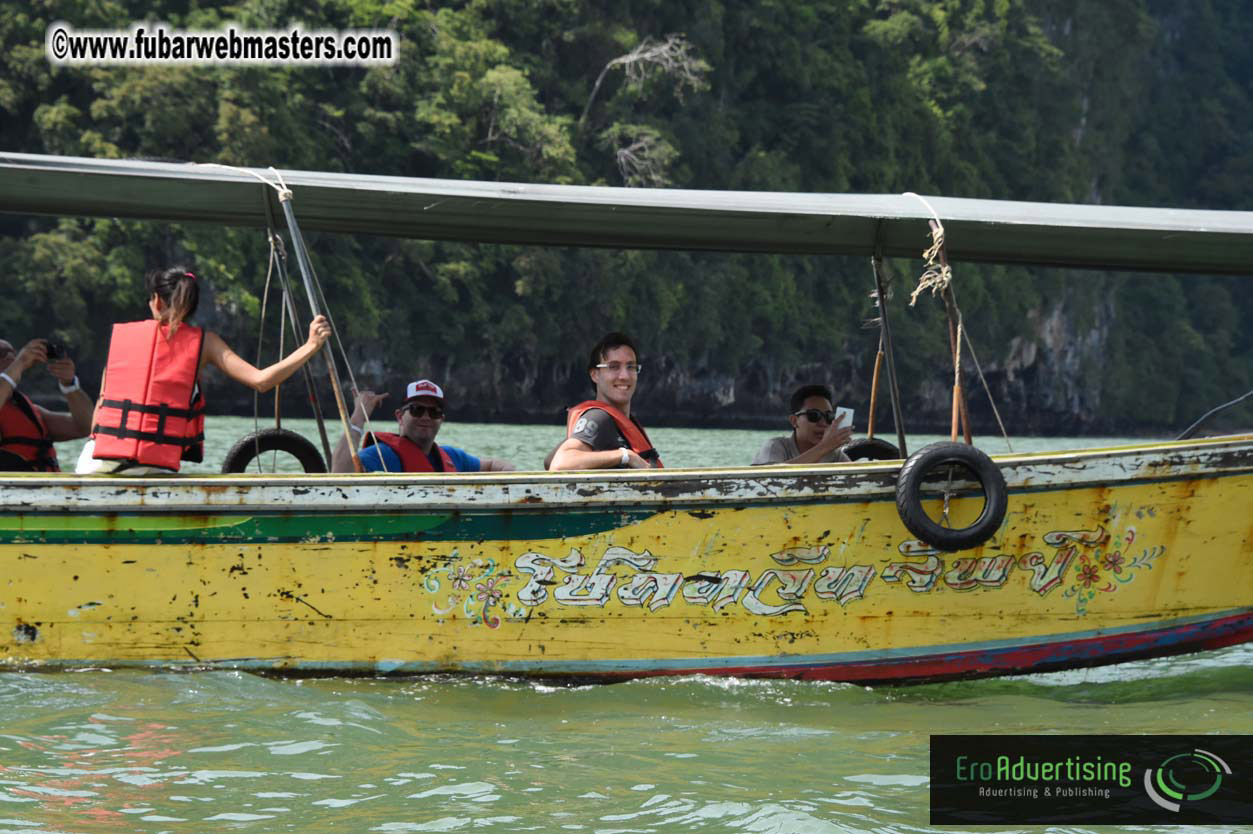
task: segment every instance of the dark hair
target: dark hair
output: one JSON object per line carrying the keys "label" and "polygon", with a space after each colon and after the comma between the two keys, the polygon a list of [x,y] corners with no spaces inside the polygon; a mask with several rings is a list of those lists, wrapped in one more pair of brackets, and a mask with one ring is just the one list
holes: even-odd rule
{"label": "dark hair", "polygon": [[151,271],[146,276],[146,286],[149,295],[156,294],[166,307],[166,315],[162,321],[171,325],[171,331],[176,330],[178,325],[195,314],[199,299],[199,291],[198,282],[194,275],[181,265],[166,269]]}
{"label": "dark hair", "polygon": [[791,396],[789,414],[794,414],[800,410],[805,400],[811,397],[820,396],[824,398],[829,402],[833,402],[832,391],[828,386],[820,384],[810,384],[799,387]]}
{"label": "dark hair", "polygon": [[619,332],[610,332],[600,339],[590,353],[588,367],[589,372],[604,360],[608,352],[618,347],[629,347],[638,356],[639,352],[634,343],[626,334]]}

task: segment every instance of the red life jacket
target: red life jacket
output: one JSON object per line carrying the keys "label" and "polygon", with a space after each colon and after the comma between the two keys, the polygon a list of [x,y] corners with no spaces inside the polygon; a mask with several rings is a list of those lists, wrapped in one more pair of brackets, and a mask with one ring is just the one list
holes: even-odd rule
{"label": "red life jacket", "polygon": [[664,468],[659,454],[652,445],[643,428],[634,418],[629,418],[615,407],[606,402],[595,400],[588,400],[568,409],[567,430],[567,438],[571,436],[580,417],[590,409],[600,409],[607,413],[613,420],[622,436],[626,439],[630,449],[638,454],[656,468]]}
{"label": "red life jacket", "polygon": [[31,401],[19,391],[13,390],[8,401],[0,411],[0,452],[6,452],[26,462],[32,471],[57,472],[59,468],[54,448],[41,414]]}
{"label": "red life jacket", "polygon": [[[436,472],[429,459],[413,441],[401,435],[382,432],[372,432],[364,439],[363,448],[372,445],[376,441],[390,448],[400,459],[404,472]],[[433,443],[434,450],[438,452],[445,473],[454,473],[458,471],[455,464],[445,450]]]}
{"label": "red life jacket", "polygon": [[196,384],[203,341],[203,329],[182,323],[170,337],[169,327],[154,320],[114,324],[106,368],[106,375],[93,432],[96,459],[120,460],[178,471],[181,459],[199,463],[203,458],[204,402]]}

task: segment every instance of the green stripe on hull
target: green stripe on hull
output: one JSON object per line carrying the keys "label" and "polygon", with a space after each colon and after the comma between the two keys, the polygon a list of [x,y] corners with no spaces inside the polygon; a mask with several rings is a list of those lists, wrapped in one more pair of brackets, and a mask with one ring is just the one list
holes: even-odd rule
{"label": "green stripe on hull", "polygon": [[0,544],[182,544],[436,540],[441,541],[523,541],[590,535],[638,523],[654,515],[654,510],[617,510],[565,511],[488,512],[482,513],[454,512],[435,515],[399,514],[321,514],[249,516],[243,515],[104,515],[98,516],[25,514],[0,518]]}

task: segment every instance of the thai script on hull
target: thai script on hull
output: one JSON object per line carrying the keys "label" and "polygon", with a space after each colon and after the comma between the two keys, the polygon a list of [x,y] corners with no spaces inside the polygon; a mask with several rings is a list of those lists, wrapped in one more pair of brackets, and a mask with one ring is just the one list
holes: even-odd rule
{"label": "thai script on hull", "polygon": [[[779,616],[795,612],[808,613],[814,599],[843,606],[864,598],[875,580],[919,593],[929,593],[941,587],[957,591],[1003,588],[1013,570],[1026,573],[1026,587],[1042,597],[1062,587],[1064,597],[1075,599],[1078,614],[1086,614],[1086,604],[1100,592],[1110,593],[1133,579],[1138,569],[1150,569],[1165,548],[1152,548],[1131,560],[1123,555],[1137,536],[1133,527],[1113,540],[1103,529],[1049,532],[1041,538],[1053,552],[1032,551],[1018,556],[1006,554],[948,559],[924,543],[911,539],[897,546],[905,560],[889,562],[881,571],[871,564],[823,565],[830,557],[829,545],[791,547],[769,555],[778,566],[757,572],[735,568],[686,574],[656,570],[663,559],[646,549],[638,552],[616,544],[606,548],[589,572],[586,554],[574,547],[564,557],[529,551],[515,558],[512,572],[498,572],[495,561],[475,559],[468,566],[455,564],[461,558],[454,552],[454,566],[435,573],[447,573],[453,591],[444,607],[433,606],[438,615],[450,614],[461,600],[456,591],[468,591],[462,608],[476,621],[495,628],[500,622],[489,609],[501,605],[507,618],[524,618],[539,607],[601,608],[614,603],[655,612],[676,604],[708,607],[718,612],[736,604],[755,616]],[[437,576],[428,576],[427,590],[436,594],[442,584]]]}

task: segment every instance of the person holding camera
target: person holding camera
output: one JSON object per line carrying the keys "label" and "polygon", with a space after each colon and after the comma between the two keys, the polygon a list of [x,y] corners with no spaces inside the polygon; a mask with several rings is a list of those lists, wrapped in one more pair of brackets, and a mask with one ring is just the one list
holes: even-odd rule
{"label": "person holding camera", "polygon": [[[53,443],[85,437],[90,433],[94,401],[80,388],[73,361],[60,345],[38,337],[30,341],[18,351],[10,343],[0,338],[0,471],[60,471]],[[18,389],[24,375],[33,367],[46,364],[48,371],[57,381],[69,409],[68,413],[50,411],[34,403]]]}

